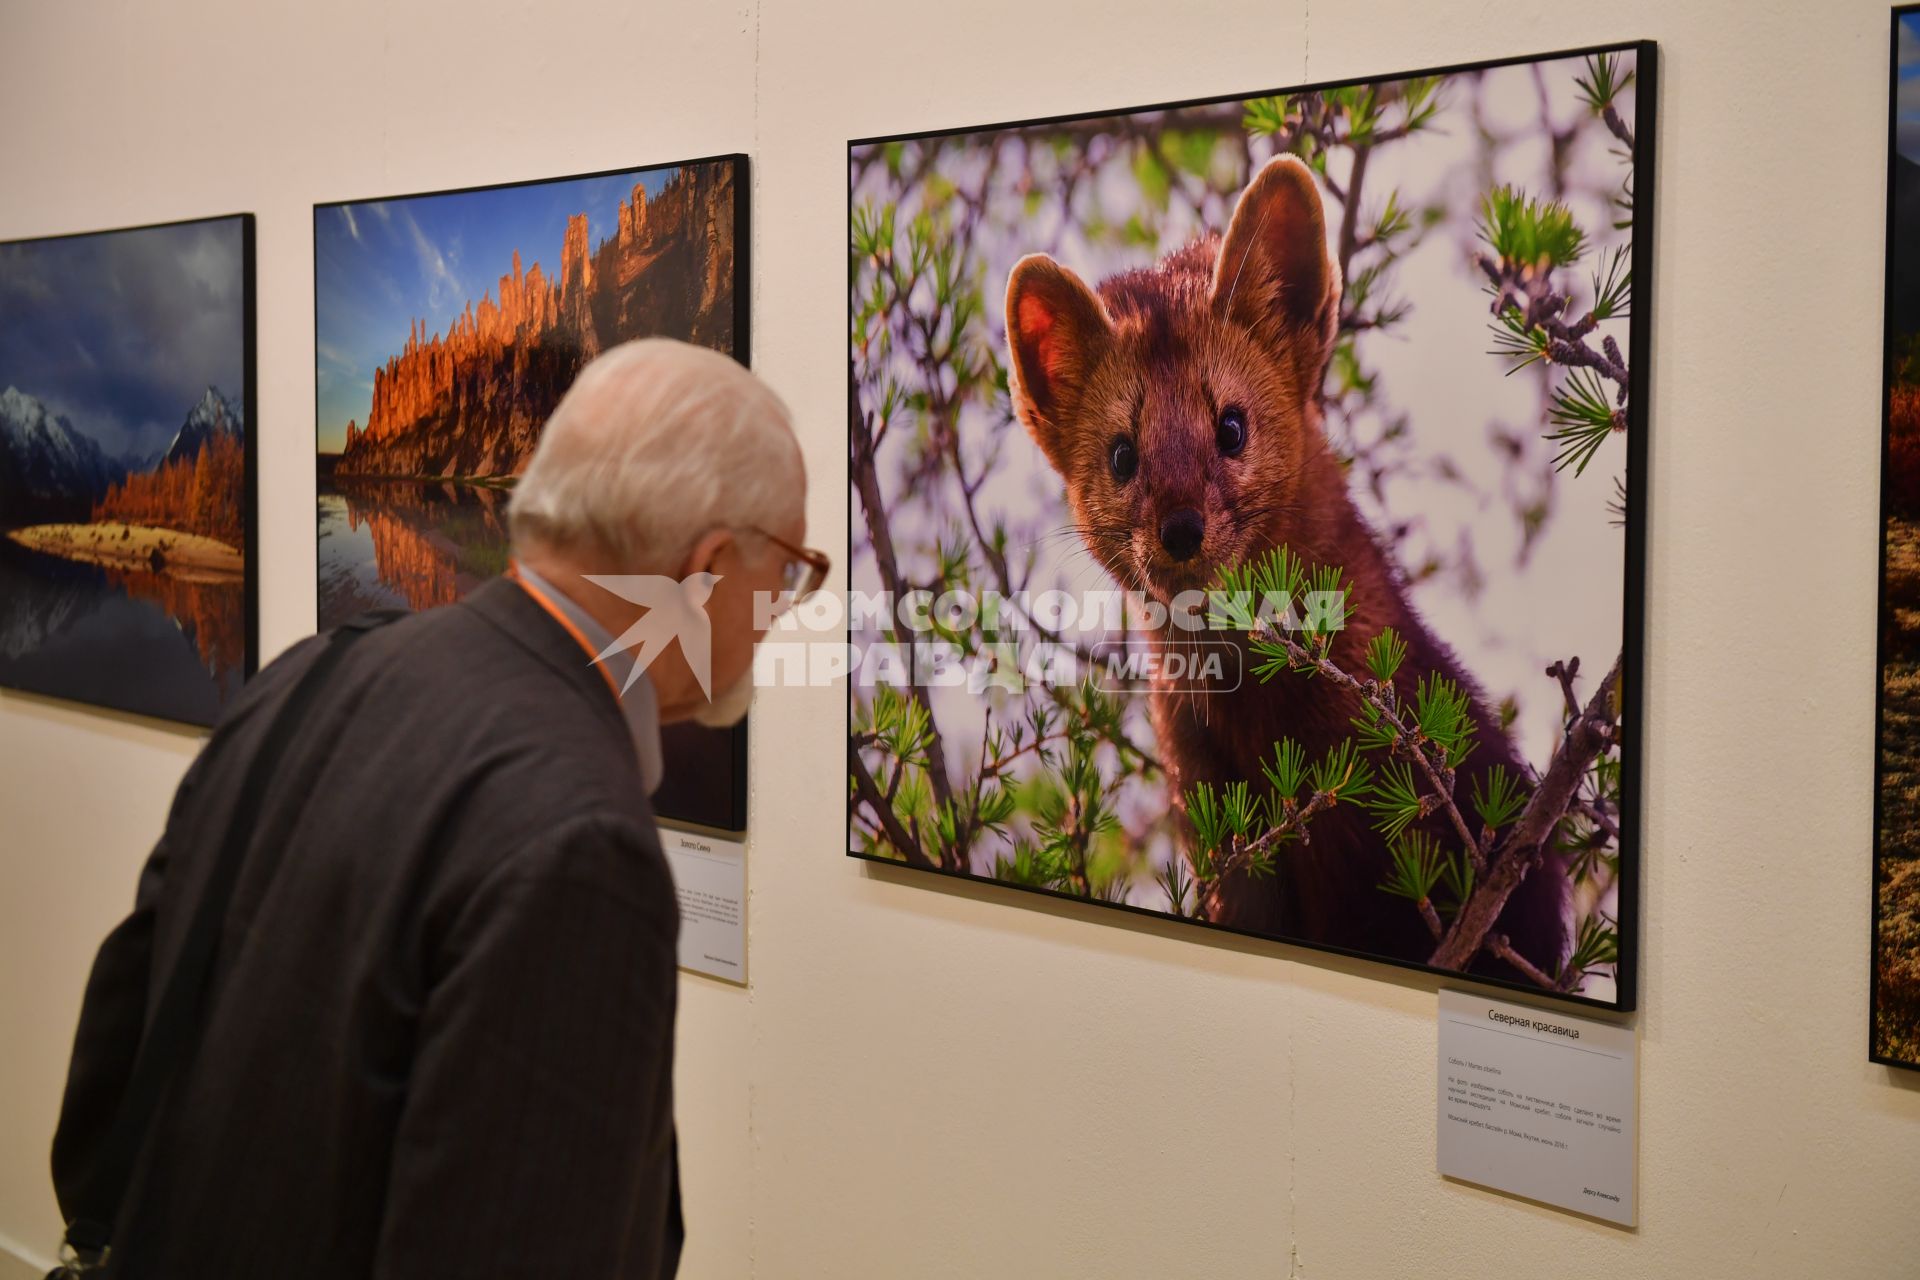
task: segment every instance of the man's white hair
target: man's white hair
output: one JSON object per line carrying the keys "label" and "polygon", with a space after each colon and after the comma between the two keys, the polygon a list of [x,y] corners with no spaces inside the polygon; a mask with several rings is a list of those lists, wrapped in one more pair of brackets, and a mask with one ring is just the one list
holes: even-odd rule
{"label": "man's white hair", "polygon": [[513,491],[508,518],[516,552],[530,546],[611,561],[610,570],[628,573],[675,573],[700,536],[717,527],[773,529],[802,517],[804,467],[786,406],[764,382],[724,354],[669,339],[651,338],[623,343],[585,366],[544,427],[539,446]]}

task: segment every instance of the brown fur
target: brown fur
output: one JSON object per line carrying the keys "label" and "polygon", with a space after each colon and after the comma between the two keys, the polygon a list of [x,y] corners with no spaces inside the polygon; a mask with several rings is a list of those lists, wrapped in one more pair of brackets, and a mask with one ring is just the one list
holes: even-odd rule
{"label": "brown fur", "polygon": [[[1314,176],[1295,158],[1270,161],[1245,189],[1225,237],[1206,237],[1145,268],[1111,277],[1093,293],[1072,272],[1042,254],[1023,258],[1010,275],[1006,310],[1015,410],[1065,483],[1072,516],[1090,552],[1122,585],[1162,601],[1209,585],[1217,572],[1287,544],[1308,563],[1342,565],[1352,588],[1346,626],[1331,655],[1346,670],[1362,672],[1364,646],[1387,625],[1397,629],[1410,648],[1395,685],[1409,699],[1422,676],[1438,671],[1471,693],[1480,743],[1459,775],[1463,808],[1473,780],[1497,763],[1524,777],[1513,748],[1459,661],[1417,617],[1397,572],[1348,494],[1345,472],[1324,438],[1319,389],[1336,334],[1341,284],[1326,251],[1324,213]],[[1423,962],[1435,945],[1413,905],[1378,890],[1387,865],[1383,840],[1354,806],[1341,806],[1313,821],[1308,842],[1282,851],[1279,877],[1221,882],[1207,905],[1218,923]],[[1259,764],[1283,735],[1299,740],[1312,760],[1348,734],[1357,707],[1325,681],[1285,676],[1260,684],[1248,664],[1245,684],[1235,693],[1180,692],[1159,683],[1151,692],[1149,711],[1176,799],[1196,783],[1246,780],[1265,788]],[[1552,864],[1533,871],[1510,901],[1500,925],[1521,952],[1549,971],[1565,953],[1565,870]],[[1173,512],[1196,512],[1204,529],[1197,554],[1179,561],[1161,544],[1161,523]],[[1236,458],[1216,446],[1215,423],[1229,404],[1246,415],[1246,444]],[[1139,470],[1123,484],[1109,471],[1108,450],[1120,435],[1133,442]],[[1458,835],[1436,814],[1425,825],[1447,847],[1458,847]],[[1184,643],[1179,633],[1164,630],[1155,639],[1162,647]]]}

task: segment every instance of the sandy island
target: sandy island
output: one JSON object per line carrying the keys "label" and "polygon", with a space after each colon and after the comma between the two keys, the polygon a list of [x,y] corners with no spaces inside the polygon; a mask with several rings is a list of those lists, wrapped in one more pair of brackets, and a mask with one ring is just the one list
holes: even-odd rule
{"label": "sandy island", "polygon": [[213,539],[169,529],[112,522],[86,524],[42,524],[7,531],[6,536],[19,545],[44,554],[114,568],[161,572],[185,581],[215,583],[241,580],[245,562],[241,551]]}

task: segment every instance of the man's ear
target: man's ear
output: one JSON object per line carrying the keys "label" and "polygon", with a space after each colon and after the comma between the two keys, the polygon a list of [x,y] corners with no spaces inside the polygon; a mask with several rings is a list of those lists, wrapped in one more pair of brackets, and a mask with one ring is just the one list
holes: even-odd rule
{"label": "man's ear", "polygon": [[724,527],[717,527],[707,531],[694,543],[681,567],[679,578],[684,581],[699,573],[721,574],[721,561],[729,550],[737,552],[739,548],[738,540],[732,531]]}
{"label": "man's ear", "polygon": [[1328,255],[1323,207],[1318,185],[1309,167],[1291,155],[1272,158],[1247,186],[1237,206],[1222,245],[1214,275],[1212,300],[1216,315],[1240,323],[1277,351],[1304,340],[1312,356],[1315,374],[1331,349],[1337,326],[1342,285],[1337,268]]}
{"label": "man's ear", "polygon": [[1043,253],[1024,256],[1010,273],[1006,303],[1006,326],[1010,358],[1012,400],[1016,413],[1058,470],[1069,453],[1067,435],[1090,376],[1113,333],[1105,311],[1097,296],[1072,272]]}

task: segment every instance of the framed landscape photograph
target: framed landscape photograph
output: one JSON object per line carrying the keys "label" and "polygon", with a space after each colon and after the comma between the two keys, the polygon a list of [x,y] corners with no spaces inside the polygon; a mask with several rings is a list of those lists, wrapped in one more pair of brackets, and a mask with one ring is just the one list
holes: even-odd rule
{"label": "framed landscape photograph", "polygon": [[850,657],[848,836],[851,855],[1621,1009],[1634,1008],[1640,825],[1642,611],[1656,46],[1642,42],[1204,100],[855,141],[849,144]]}
{"label": "framed landscape photograph", "polygon": [[1869,1051],[1872,1061],[1920,1069],[1920,5],[1893,10],[1891,44],[1885,339],[1883,389],[1882,541],[1876,749],[1875,837]]}
{"label": "framed landscape photograph", "polygon": [[[323,630],[372,607],[427,608],[452,602],[507,568],[509,548],[505,511],[546,420],[583,366],[601,351],[631,338],[669,336],[748,360],[748,184],[745,156],[735,155],[565,178],[315,206],[314,212],[318,469],[318,622]],[[676,724],[663,730],[667,770],[653,803],[661,817],[734,831],[745,827],[746,727],[723,730]]]}
{"label": "framed landscape photograph", "polygon": [[191,724],[211,726],[257,665],[253,216],[241,215],[0,243],[0,686]]}

